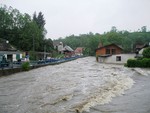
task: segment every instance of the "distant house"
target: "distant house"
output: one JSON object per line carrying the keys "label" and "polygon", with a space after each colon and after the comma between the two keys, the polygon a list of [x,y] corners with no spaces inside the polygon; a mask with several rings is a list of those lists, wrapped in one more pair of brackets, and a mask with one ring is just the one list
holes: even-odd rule
{"label": "distant house", "polygon": [[83,49],[85,48],[81,47],[77,47],[75,50],[75,55],[81,56],[82,54],[83,56]]}
{"label": "distant house", "polygon": [[143,44],[145,45],[136,45],[135,51],[136,55],[135,57],[138,58],[138,57],[142,57],[143,55],[142,54],[144,49],[150,46],[147,44]]}
{"label": "distant house", "polygon": [[54,48],[57,49],[57,50],[59,53],[63,53],[63,43],[58,41],[54,41],[53,44]]}
{"label": "distant house", "polygon": [[117,63],[121,64],[126,63],[129,58],[134,58],[135,56],[135,54],[122,54],[123,49],[121,49],[123,48],[115,44],[108,44],[110,45],[102,46],[96,49],[96,59],[98,62],[105,63]]}
{"label": "distant house", "polygon": [[57,48],[60,43],[60,41],[53,41],[53,42],[54,49],[58,49]]}
{"label": "distant house", "polygon": [[66,45],[63,49],[63,53],[65,54],[65,57],[70,57],[74,55],[74,51],[71,47]]}
{"label": "distant house", "polygon": [[20,52],[14,47],[6,40],[4,39],[0,39],[0,54],[5,55],[5,56],[8,61],[14,62],[12,61],[16,61],[21,58],[22,58],[22,53]]}

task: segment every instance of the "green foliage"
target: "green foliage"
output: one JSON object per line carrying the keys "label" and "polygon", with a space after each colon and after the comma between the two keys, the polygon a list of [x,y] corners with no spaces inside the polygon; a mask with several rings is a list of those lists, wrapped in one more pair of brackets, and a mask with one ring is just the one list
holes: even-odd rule
{"label": "green foliage", "polygon": [[146,58],[141,59],[143,60],[130,59],[127,61],[127,67],[146,67],[144,68],[150,67],[150,59]]}
{"label": "green foliage", "polygon": [[34,61],[37,60],[36,56],[37,56],[35,51],[31,51],[29,52],[30,58],[29,56],[30,60]]}
{"label": "green foliage", "polygon": [[150,32],[140,32],[142,31],[132,32],[132,33],[125,30],[121,31],[119,31],[113,26],[110,32],[109,32],[102,34],[97,34],[99,33],[94,34],[90,32],[91,33],[86,34],[82,34],[78,36],[73,35],[65,37],[64,39],[62,38],[58,39],[58,41],[60,41],[67,45],[71,46],[74,50],[75,49],[78,47],[84,47],[85,49],[84,54],[89,55],[95,55],[95,49],[99,47],[98,46],[100,42],[103,43],[103,46],[113,43],[118,45],[122,46],[124,54],[125,53],[134,52],[137,44],[147,44],[145,43],[150,42]]}
{"label": "green foliage", "polygon": [[57,50],[53,50],[52,53],[52,57],[54,57],[54,58],[58,56],[59,54]]}
{"label": "green foliage", "polygon": [[30,63],[28,62],[24,62],[24,64],[23,62],[21,66],[23,71],[29,71],[30,69]]}
{"label": "green foliage", "polygon": [[146,48],[145,48],[143,52],[144,53],[142,53],[144,58],[150,58],[150,47]]}
{"label": "green foliage", "polygon": [[66,56],[64,54],[60,54],[55,57],[57,58],[64,58]]}
{"label": "green foliage", "polygon": [[[44,27],[45,23],[44,16],[42,13],[43,12],[39,12],[38,16],[34,15],[33,18],[29,15],[25,13],[25,14],[20,13],[17,9],[13,9],[12,7],[11,7],[4,6],[0,7],[0,38],[6,39],[7,40],[19,50],[28,51],[32,50],[35,51],[44,51],[44,45],[47,45],[47,52],[49,52],[53,50],[53,46],[51,41],[50,40],[52,39],[45,39],[46,31],[46,30]],[[48,42],[49,43],[50,41],[50,46],[49,46]]]}

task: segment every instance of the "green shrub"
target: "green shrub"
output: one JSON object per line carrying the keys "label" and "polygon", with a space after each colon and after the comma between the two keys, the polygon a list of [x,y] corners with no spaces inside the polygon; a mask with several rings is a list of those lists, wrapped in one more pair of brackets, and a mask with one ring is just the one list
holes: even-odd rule
{"label": "green shrub", "polygon": [[143,60],[142,58],[142,63],[143,65],[141,66],[146,67],[150,67],[150,59],[146,58],[144,58]]}
{"label": "green shrub", "polygon": [[129,59],[127,62],[127,66],[130,67],[150,67],[150,59],[146,58],[144,58],[141,60]]}
{"label": "green shrub", "polygon": [[24,64],[23,62],[21,66],[23,71],[29,71],[30,67],[30,63],[28,62],[24,62]]}
{"label": "green shrub", "polygon": [[127,64],[128,67],[135,67],[136,65],[136,60],[134,59],[128,59]]}
{"label": "green shrub", "polygon": [[137,60],[142,60],[144,58],[142,57],[138,57]]}
{"label": "green shrub", "polygon": [[142,51],[144,52],[142,53],[144,58],[150,58],[150,47],[146,48]]}

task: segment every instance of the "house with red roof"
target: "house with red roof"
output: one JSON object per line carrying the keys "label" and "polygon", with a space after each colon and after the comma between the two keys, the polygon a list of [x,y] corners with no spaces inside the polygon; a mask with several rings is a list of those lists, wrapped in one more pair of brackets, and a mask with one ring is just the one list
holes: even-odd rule
{"label": "house with red roof", "polygon": [[84,48],[82,47],[77,47],[75,50],[75,55],[80,56],[84,55],[83,54],[83,52]]}

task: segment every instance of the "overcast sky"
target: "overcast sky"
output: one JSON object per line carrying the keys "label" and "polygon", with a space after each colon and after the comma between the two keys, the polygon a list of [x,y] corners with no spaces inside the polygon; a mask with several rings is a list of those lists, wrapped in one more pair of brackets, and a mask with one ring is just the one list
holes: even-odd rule
{"label": "overcast sky", "polygon": [[56,39],[60,37],[63,37],[68,36],[73,34],[77,35],[82,34],[86,34],[90,32],[97,33],[102,33],[106,32],[110,30],[112,26],[116,26],[118,30],[127,30],[132,31],[137,30],[143,26],[147,26],[147,29],[150,30],[150,0],[0,0],[0,4],[4,4],[8,6],[12,6],[12,7],[17,9],[22,13],[27,13],[31,15],[31,17],[36,10],[37,13],[41,11],[44,15],[46,22],[46,23],[45,27],[48,32],[46,36],[47,38]]}

